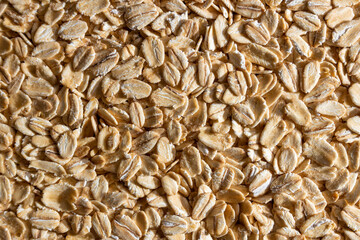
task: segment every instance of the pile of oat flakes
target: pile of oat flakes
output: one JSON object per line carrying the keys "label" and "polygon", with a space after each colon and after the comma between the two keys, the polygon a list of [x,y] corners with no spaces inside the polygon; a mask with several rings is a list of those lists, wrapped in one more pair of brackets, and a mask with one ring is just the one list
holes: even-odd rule
{"label": "pile of oat flakes", "polygon": [[32,239],[211,240],[287,240],[321,239],[326,240],[360,240],[360,48],[360,0],[66,0],[1,0],[0,8],[0,240]]}

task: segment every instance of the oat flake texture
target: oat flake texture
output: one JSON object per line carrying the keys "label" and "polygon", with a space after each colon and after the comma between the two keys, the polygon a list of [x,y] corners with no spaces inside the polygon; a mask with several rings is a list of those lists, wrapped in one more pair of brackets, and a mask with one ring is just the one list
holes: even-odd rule
{"label": "oat flake texture", "polygon": [[360,240],[360,0],[0,0],[0,240],[264,240]]}

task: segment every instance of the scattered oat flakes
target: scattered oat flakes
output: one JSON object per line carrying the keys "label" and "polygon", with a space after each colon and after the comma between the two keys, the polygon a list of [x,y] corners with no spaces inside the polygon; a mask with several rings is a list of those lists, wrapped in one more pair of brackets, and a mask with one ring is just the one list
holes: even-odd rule
{"label": "scattered oat flakes", "polygon": [[354,0],[125,0],[80,0],[76,1],[0,0],[0,239],[100,239],[153,240],[157,239],[180,240],[191,239],[326,240],[360,240],[360,62],[359,58],[360,0]]}

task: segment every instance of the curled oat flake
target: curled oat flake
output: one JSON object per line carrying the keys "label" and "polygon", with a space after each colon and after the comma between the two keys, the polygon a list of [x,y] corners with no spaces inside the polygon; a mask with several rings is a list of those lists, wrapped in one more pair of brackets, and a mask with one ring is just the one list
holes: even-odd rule
{"label": "curled oat flake", "polygon": [[359,239],[360,190],[359,177],[360,162],[359,77],[359,0],[353,0],[165,0],[161,1],[143,0],[122,1],[114,0],[45,1],[27,0],[5,0],[0,5],[0,239],[223,239],[317,239]]}

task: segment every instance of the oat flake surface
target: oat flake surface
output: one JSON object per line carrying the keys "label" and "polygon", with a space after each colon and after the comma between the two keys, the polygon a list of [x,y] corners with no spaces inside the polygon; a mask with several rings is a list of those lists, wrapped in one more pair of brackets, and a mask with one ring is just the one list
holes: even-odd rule
{"label": "oat flake surface", "polygon": [[360,0],[0,0],[0,239],[67,240],[115,239],[119,240],[360,240]]}

